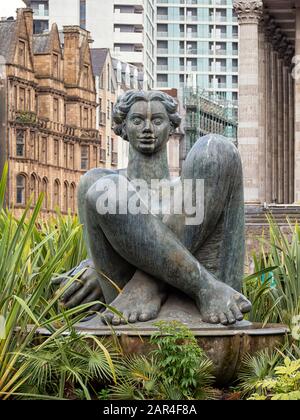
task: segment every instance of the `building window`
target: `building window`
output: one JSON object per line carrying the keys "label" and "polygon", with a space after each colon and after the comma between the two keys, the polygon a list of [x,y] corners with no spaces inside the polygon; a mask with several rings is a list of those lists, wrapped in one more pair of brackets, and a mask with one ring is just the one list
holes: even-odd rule
{"label": "building window", "polygon": [[41,142],[41,162],[45,164],[47,163],[47,137],[42,137]]}
{"label": "building window", "polygon": [[55,122],[59,122],[59,100],[56,98],[54,98],[53,101],[53,119]]}
{"label": "building window", "polygon": [[88,128],[88,110],[89,112],[88,108],[84,108],[83,111],[83,128]]}
{"label": "building window", "polygon": [[85,65],[83,71],[83,87],[87,89],[89,88],[89,66]]}
{"label": "building window", "polygon": [[98,150],[97,146],[93,146],[93,167],[96,168],[98,163]]}
{"label": "building window", "polygon": [[58,140],[54,140],[54,164],[58,166],[59,166],[59,142]]}
{"label": "building window", "polygon": [[71,144],[69,146],[69,165],[70,169],[74,169],[74,146],[75,145]]}
{"label": "building window", "polygon": [[59,63],[58,56],[59,55],[55,54],[53,56],[53,77],[57,79],[59,78]]}
{"label": "building window", "polygon": [[57,178],[54,182],[53,201],[53,206],[54,208],[58,207],[59,209],[60,203],[60,183],[58,179]]}
{"label": "building window", "polygon": [[35,160],[36,158],[35,141],[35,134],[34,132],[30,132],[30,155],[29,153],[30,159],[31,159]]}
{"label": "building window", "polygon": [[34,19],[33,26],[34,24],[34,34],[39,34],[49,30],[49,21],[47,20],[38,20]]}
{"label": "building window", "polygon": [[66,143],[63,144],[64,160],[64,167],[67,168],[68,168],[68,144]]}
{"label": "building window", "polygon": [[81,170],[88,170],[89,168],[89,146],[81,146]]}
{"label": "building window", "polygon": [[86,29],[86,0],[80,0],[80,26],[84,29]]}
{"label": "building window", "polygon": [[33,200],[33,204],[36,204],[37,200],[38,193],[37,184],[37,179],[35,174],[32,174],[30,178],[30,191],[31,199]]}
{"label": "building window", "polygon": [[42,183],[42,192],[44,195],[43,205],[43,209],[47,209],[48,207],[48,180],[47,178],[43,178]]}
{"label": "building window", "polygon": [[68,212],[69,204],[69,186],[67,182],[64,182],[63,201],[64,200],[63,208],[65,212]]}
{"label": "building window", "polygon": [[69,202],[70,200],[71,211],[74,213],[76,209],[75,203],[76,191],[76,187],[74,183],[72,183],[70,187],[70,198]]}
{"label": "building window", "polygon": [[24,41],[19,41],[18,50],[18,59],[19,65],[25,67],[26,61],[26,45]]}
{"label": "building window", "polygon": [[19,110],[21,111],[25,111],[26,95],[26,91],[25,89],[20,87],[19,92]]}
{"label": "building window", "polygon": [[17,204],[21,205],[25,205],[26,186],[26,180],[25,176],[20,174],[20,175],[17,176],[16,185],[16,200]]}
{"label": "building window", "polygon": [[17,130],[16,135],[16,156],[19,157],[25,157],[25,131],[23,130]]}

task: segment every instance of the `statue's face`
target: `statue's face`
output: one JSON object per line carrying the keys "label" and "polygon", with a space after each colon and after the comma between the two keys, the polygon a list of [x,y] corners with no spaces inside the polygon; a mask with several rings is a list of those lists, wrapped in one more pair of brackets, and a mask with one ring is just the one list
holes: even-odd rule
{"label": "statue's face", "polygon": [[132,147],[141,153],[146,154],[152,154],[158,151],[165,146],[169,139],[171,128],[169,117],[163,104],[158,101],[152,101],[148,102],[144,101],[137,101],[131,108],[127,116],[126,127],[128,139]]}

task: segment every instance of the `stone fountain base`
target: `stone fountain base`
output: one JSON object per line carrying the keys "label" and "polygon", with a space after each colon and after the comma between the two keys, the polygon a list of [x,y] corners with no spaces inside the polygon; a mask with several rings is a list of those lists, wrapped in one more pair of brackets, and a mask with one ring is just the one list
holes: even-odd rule
{"label": "stone fountain base", "polygon": [[247,321],[238,322],[233,326],[227,327],[220,325],[212,325],[201,322],[198,310],[194,303],[187,297],[184,301],[181,295],[180,299],[173,295],[166,302],[162,308],[158,318],[154,321],[139,323],[132,325],[124,325],[116,327],[104,325],[98,315],[91,320],[78,324],[76,329],[80,332],[100,336],[111,336],[114,332],[120,339],[120,343],[125,353],[130,353],[147,354],[151,348],[149,343],[149,339],[152,333],[157,330],[154,323],[158,321],[171,321],[176,319],[186,325],[193,332],[197,339],[200,346],[214,363],[214,373],[218,386],[224,386],[230,384],[235,379],[237,371],[239,370],[243,357],[247,353],[253,355],[261,350],[268,349],[272,350],[284,343],[285,338],[289,331],[286,326],[277,324],[269,324],[264,327],[260,324],[253,324]]}

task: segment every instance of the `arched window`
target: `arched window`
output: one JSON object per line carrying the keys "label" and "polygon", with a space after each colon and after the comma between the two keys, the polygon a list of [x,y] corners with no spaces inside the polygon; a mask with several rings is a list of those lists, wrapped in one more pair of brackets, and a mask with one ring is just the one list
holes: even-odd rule
{"label": "arched window", "polygon": [[30,195],[33,201],[33,204],[36,204],[38,196],[38,183],[36,174],[33,173],[30,178]]}
{"label": "arched window", "polygon": [[20,205],[25,205],[26,197],[26,179],[25,175],[21,174],[19,174],[16,179],[16,203]]}
{"label": "arched window", "polygon": [[70,187],[70,206],[72,213],[75,213],[76,211],[76,186],[73,182]]}
{"label": "arched window", "polygon": [[58,179],[57,178],[54,182],[53,199],[53,208],[60,207],[60,183]]}
{"label": "arched window", "polygon": [[70,205],[69,200],[69,185],[67,181],[64,182],[63,191],[63,210],[66,212],[68,212],[68,209]]}
{"label": "arched window", "polygon": [[42,192],[44,195],[43,205],[43,209],[47,209],[48,207],[48,180],[45,176],[42,180]]}

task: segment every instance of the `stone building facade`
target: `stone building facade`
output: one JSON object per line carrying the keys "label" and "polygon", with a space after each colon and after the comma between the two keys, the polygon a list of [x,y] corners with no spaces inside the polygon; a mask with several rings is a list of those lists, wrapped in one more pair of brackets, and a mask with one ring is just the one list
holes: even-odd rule
{"label": "stone building facade", "polygon": [[42,191],[46,196],[43,205],[44,213],[52,213],[58,206],[63,212],[76,211],[76,199],[78,183],[82,174],[92,167],[101,166],[99,134],[96,125],[96,99],[95,80],[93,75],[89,41],[89,33],[76,26],[64,27],[63,33],[59,33],[55,23],[50,32],[33,36],[33,18],[31,9],[18,9],[17,20],[0,22],[0,127],[1,170],[5,161],[9,163],[9,174],[7,198],[7,204],[17,210],[24,208],[30,198],[35,202]]}
{"label": "stone building facade", "polygon": [[253,237],[260,234],[267,224],[265,214],[271,212],[280,225],[287,225],[287,216],[293,221],[300,218],[300,90],[299,64],[300,44],[300,0],[234,0],[234,8],[238,18],[240,28],[239,55],[239,118],[238,143],[243,163],[247,222],[248,248],[258,247],[258,242],[253,243]]}
{"label": "stone building facade", "polygon": [[112,117],[114,104],[116,103],[117,97],[117,88],[116,75],[113,66],[112,58],[109,49],[105,48],[97,48],[91,50],[92,56],[92,62],[94,75],[96,80],[97,100],[98,106],[96,122],[99,130],[100,140],[100,154],[99,158],[101,166],[105,168],[113,168],[118,166],[118,138],[115,134],[112,128]]}

